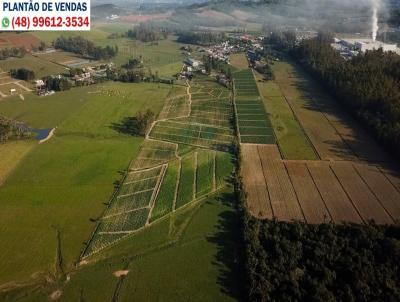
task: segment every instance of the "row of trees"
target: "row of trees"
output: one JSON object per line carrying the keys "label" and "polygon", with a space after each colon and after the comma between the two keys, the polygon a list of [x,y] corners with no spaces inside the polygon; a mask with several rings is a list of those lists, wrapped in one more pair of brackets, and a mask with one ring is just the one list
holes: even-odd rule
{"label": "row of trees", "polygon": [[180,43],[200,45],[211,45],[216,44],[222,42],[226,40],[226,34],[222,32],[221,33],[215,32],[195,32],[189,31],[191,32],[178,32],[178,37],[177,41]]}
{"label": "row of trees", "polygon": [[74,53],[87,57],[89,57],[97,60],[102,59],[109,59],[117,55],[118,51],[118,46],[113,47],[108,45],[104,47],[96,46],[93,42],[86,39],[80,36],[69,37],[61,36],[54,41],[54,46],[55,48]]}
{"label": "row of trees", "polygon": [[378,140],[394,153],[397,157],[400,153],[400,56],[394,53],[386,52],[381,50],[369,51],[348,61],[344,60],[330,45],[331,35],[320,34],[316,39],[302,41],[292,52],[295,58],[308,70],[339,100],[373,132]]}
{"label": "row of trees", "polygon": [[139,40],[143,42],[152,42],[167,38],[168,36],[168,31],[166,30],[157,30],[143,24],[139,24],[141,25],[135,27],[135,28],[128,30],[125,34],[126,36],[130,38]]}
{"label": "row of trees", "polygon": [[2,116],[0,116],[0,142],[2,143],[7,141],[11,139],[18,139],[30,137],[31,133],[28,127],[23,123],[11,120]]}
{"label": "row of trees", "polygon": [[25,56],[26,52],[25,48],[23,47],[17,48],[13,47],[15,48],[5,48],[0,50],[0,60],[4,60],[8,58],[13,57],[21,58]]}
{"label": "row of trees", "polygon": [[18,68],[20,69],[11,69],[10,71],[10,75],[14,78],[26,81],[31,81],[35,79],[35,75],[34,71],[23,68]]}

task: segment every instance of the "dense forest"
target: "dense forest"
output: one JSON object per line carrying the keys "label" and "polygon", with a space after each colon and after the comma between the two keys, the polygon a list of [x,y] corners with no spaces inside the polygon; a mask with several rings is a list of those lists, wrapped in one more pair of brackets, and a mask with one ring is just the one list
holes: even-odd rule
{"label": "dense forest", "polygon": [[83,56],[92,58],[97,60],[104,59],[109,59],[115,56],[118,52],[118,46],[113,47],[108,45],[104,47],[97,46],[92,42],[79,36],[67,37],[61,36],[54,41],[54,46],[55,48],[81,55]]}
{"label": "dense forest", "polygon": [[400,56],[394,53],[386,52],[385,54],[382,50],[370,51],[346,61],[330,45],[331,39],[329,35],[321,34],[316,39],[302,41],[292,52],[295,58],[308,70],[341,102],[373,132],[378,140],[382,143],[398,157],[400,153]]}
{"label": "dense forest", "polygon": [[226,36],[225,33],[211,32],[178,32],[178,37],[177,41],[180,43],[190,44],[201,45],[209,45],[216,44],[222,42],[226,40]]}
{"label": "dense forest", "polygon": [[30,137],[31,133],[28,127],[23,123],[12,120],[7,118],[0,115],[0,143],[3,143],[11,139],[18,139]]}
{"label": "dense forest", "polygon": [[310,225],[299,223],[288,223],[273,221],[263,221],[253,218],[244,212],[244,230],[247,285],[247,297],[249,301],[365,301],[400,301],[400,273],[399,269],[400,249],[400,228],[396,226],[380,227],[373,225],[336,225],[332,224]]}
{"label": "dense forest", "polygon": [[21,47],[22,48],[18,48],[12,47],[14,48],[5,48],[0,50],[0,60],[4,60],[11,57],[16,57],[21,58],[25,56],[26,52],[25,48]]}

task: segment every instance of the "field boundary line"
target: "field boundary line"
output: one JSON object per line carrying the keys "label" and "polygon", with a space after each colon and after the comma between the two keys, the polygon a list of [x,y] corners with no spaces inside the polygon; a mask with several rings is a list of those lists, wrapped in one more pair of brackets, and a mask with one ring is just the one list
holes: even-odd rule
{"label": "field boundary line", "polygon": [[[259,162],[262,172],[261,170],[263,176],[266,189],[268,194],[269,206],[271,210],[272,216],[274,218],[276,217],[273,205],[272,206],[272,201],[270,189],[268,185],[267,177],[265,173],[266,169],[263,164],[263,161],[261,160],[260,151],[258,147],[260,146],[264,146],[266,145],[255,144],[257,145],[256,149],[258,157],[257,159]],[[246,206],[247,204],[247,199],[246,201]],[[241,154],[243,155],[242,151]],[[242,159],[245,160],[247,159]]]}
{"label": "field boundary line", "polygon": [[300,128],[314,152],[318,159],[321,160],[322,158],[316,147],[311,140],[304,127],[300,121],[290,102],[289,102],[287,97],[282,88],[280,83],[276,81],[274,81],[277,85],[281,94],[283,97],[286,103],[290,109],[292,113],[294,118],[297,122]]}
{"label": "field boundary line", "polygon": [[213,151],[213,169],[212,190],[215,191],[216,189],[216,151]]}
{"label": "field boundary line", "polygon": [[303,164],[304,164],[307,170],[308,174],[309,174],[314,185],[323,202],[324,205],[330,217],[330,221],[335,222],[331,213],[327,205],[325,200],[324,199],[322,194],[315,181],[314,177],[311,172],[306,162],[302,163]]}
{"label": "field boundary line", "polygon": [[150,210],[145,224],[144,227],[149,225],[151,216],[154,209],[155,203],[165,176],[167,170],[169,166],[169,163],[168,163],[164,165],[163,164],[163,168],[159,176],[161,176],[160,177],[151,197],[149,204]]}
{"label": "field boundary line", "polygon": [[125,215],[123,214],[128,214],[133,212],[137,212],[141,210],[148,209],[149,209],[149,205],[148,205],[144,207],[141,207],[126,211],[122,212],[120,212],[113,214],[105,216],[104,216],[99,220],[103,220],[118,216]]}
{"label": "field boundary line", "polygon": [[119,199],[123,198],[137,195],[143,193],[149,192],[154,190],[154,188],[150,188],[152,189],[147,189],[143,190],[128,194],[120,195],[117,196],[117,199]]}
{"label": "field boundary line", "polygon": [[193,187],[194,185],[193,194],[193,200],[195,200],[197,195],[197,180],[198,164],[198,153],[197,150],[194,154],[194,163],[195,167],[194,172],[194,180]]}
{"label": "field boundary line", "polygon": [[362,181],[367,187],[369,190],[373,195],[384,210],[392,220],[393,224],[394,222],[395,224],[396,220],[386,208],[382,202],[381,200],[370,186],[365,180],[360,173],[354,163],[352,163],[352,166],[355,171]]}
{"label": "field boundary line", "polygon": [[396,191],[400,193],[400,190],[387,175],[385,171],[379,166],[376,166],[378,169],[385,177],[393,187],[394,187]]}
{"label": "field boundary line", "polygon": [[183,160],[179,159],[179,173],[177,173],[177,179],[175,187],[174,197],[172,209],[172,212],[174,212],[176,208],[176,205],[178,193],[180,182],[182,171],[182,161]]}
{"label": "field boundary line", "polygon": [[359,210],[355,205],[353,201],[348,193],[345,189],[343,185],[333,169],[329,163],[329,168],[333,174],[340,185],[340,186],[347,197],[355,210],[361,219],[361,220],[365,225],[366,223],[366,222],[364,218],[359,211]]}
{"label": "field boundary line", "polygon": [[141,182],[152,179],[157,178],[158,178],[158,175],[155,176],[146,178],[133,181],[123,183],[122,185],[129,185],[135,183]]}
{"label": "field boundary line", "polygon": [[[303,209],[297,192],[294,185],[293,186],[293,181],[291,176],[286,165],[280,160],[277,161],[282,164],[288,177],[289,181],[295,195],[297,203],[299,207],[304,220],[304,222],[308,223],[308,221],[305,214]],[[281,155],[281,160],[282,158],[282,153]]]}

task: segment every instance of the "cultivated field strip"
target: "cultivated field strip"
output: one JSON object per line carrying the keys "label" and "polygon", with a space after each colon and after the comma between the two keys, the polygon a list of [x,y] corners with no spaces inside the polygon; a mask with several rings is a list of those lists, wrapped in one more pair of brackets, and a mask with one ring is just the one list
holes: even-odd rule
{"label": "cultivated field strip", "polygon": [[265,111],[264,105],[261,99],[253,74],[251,70],[245,70],[234,73],[235,108],[240,142],[243,143],[266,144],[275,144],[275,138],[272,126],[268,117]]}
{"label": "cultivated field strip", "polygon": [[132,170],[140,170],[157,166],[161,165],[170,161],[176,158],[177,146],[176,144],[166,142],[150,140],[145,140],[138,156],[134,162],[131,165],[129,169]]}
{"label": "cultivated field strip", "polygon": [[315,224],[330,222],[341,223],[345,222],[358,223],[366,223],[373,221],[378,224],[390,224],[399,220],[400,208],[400,193],[395,186],[389,179],[388,175],[395,179],[394,172],[385,171],[385,174],[375,166],[365,164],[349,162],[315,161],[290,161],[281,159],[279,151],[275,145],[267,145],[241,144],[243,161],[241,172],[245,189],[248,209],[253,216],[260,218],[274,218],[285,221],[297,220]]}
{"label": "cultivated field strip", "polygon": [[393,221],[377,199],[359,175],[355,172],[354,168],[351,164],[344,162],[331,163],[331,168],[342,185],[342,186],[352,201],[353,204],[362,217],[367,222],[373,220],[379,224],[386,224],[393,223]]}
{"label": "cultivated field strip", "polygon": [[[149,137],[158,140],[181,144],[191,145],[203,148],[209,148],[217,150],[226,150],[233,142],[233,136],[232,121],[233,117],[232,104],[229,90],[223,87],[214,81],[201,79],[193,83],[193,87],[190,86],[188,90],[189,96],[189,109],[186,117],[161,119],[152,127]],[[191,93],[192,89],[197,93]]]}
{"label": "cultivated field strip", "polygon": [[258,152],[257,145],[242,144],[242,160],[241,175],[243,178],[244,189],[246,193],[247,209],[253,216],[262,219],[271,219],[274,217],[270,200],[267,186]]}
{"label": "cultivated field strip", "polygon": [[148,220],[149,214],[166,171],[168,165],[164,165],[139,171],[131,171],[127,173],[123,183],[111,200],[109,206],[101,218],[100,218],[93,236],[83,255],[85,257],[97,252],[106,247],[113,244],[124,237],[137,231],[145,226]]}
{"label": "cultivated field strip", "polygon": [[307,135],[317,151],[321,159],[326,160],[342,160],[374,162],[383,162],[388,160],[387,156],[380,147],[361,126],[357,124],[352,117],[347,114],[332,98],[322,92],[318,85],[307,76],[303,72],[300,68],[293,64],[280,63],[276,63],[275,68],[275,81],[284,95],[291,109],[301,124]]}
{"label": "cultivated field strip", "polygon": [[373,166],[364,165],[358,164],[354,164],[355,168],[359,174],[383,206],[395,221],[400,221],[400,193],[393,185],[389,180],[377,167]]}
{"label": "cultivated field strip", "polygon": [[266,181],[270,196],[271,203],[275,217],[280,220],[287,221],[295,220],[300,221],[305,220],[294,189],[289,177],[284,163],[279,159],[274,158],[274,154],[279,154],[276,146],[258,146],[258,150],[262,165],[264,177]]}
{"label": "cultivated field strip", "polygon": [[317,187],[334,222],[339,223],[345,222],[362,223],[363,221],[350,200],[330,167],[328,162],[312,162],[307,164],[308,168]]}
{"label": "cultivated field strip", "polygon": [[313,224],[326,223],[331,221],[331,217],[317,188],[305,163],[299,163],[287,162],[285,164],[287,169],[294,188],[297,194],[297,196],[307,222]]}

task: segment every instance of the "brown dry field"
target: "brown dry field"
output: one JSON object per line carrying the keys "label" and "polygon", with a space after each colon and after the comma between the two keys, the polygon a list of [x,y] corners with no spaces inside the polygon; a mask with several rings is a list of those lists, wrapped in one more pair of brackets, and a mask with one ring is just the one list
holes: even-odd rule
{"label": "brown dry field", "polygon": [[[346,161],[289,161],[281,159],[278,148],[274,145],[252,145],[242,144],[242,150],[243,164],[242,175],[247,198],[247,203],[250,213],[259,218],[274,218],[284,221],[305,221],[312,224],[328,222],[332,221],[336,223],[350,222],[355,223],[367,223],[373,220],[376,224],[390,224],[400,220],[400,190],[395,186],[400,185],[400,178],[396,172],[371,164]],[[272,208],[272,213],[267,210]]]}
{"label": "brown dry field", "polygon": [[11,47],[24,47],[27,51],[31,51],[33,45],[34,46],[36,47],[40,45],[40,40],[36,37],[29,33],[20,33],[6,32],[2,32],[4,33],[0,33],[0,47],[4,44],[4,48]]}
{"label": "brown dry field", "polygon": [[270,199],[265,179],[262,170],[262,166],[257,147],[256,145],[242,145],[243,162],[241,169],[241,173],[245,190],[247,195],[247,209],[253,216],[262,219],[273,219],[273,214]]}

